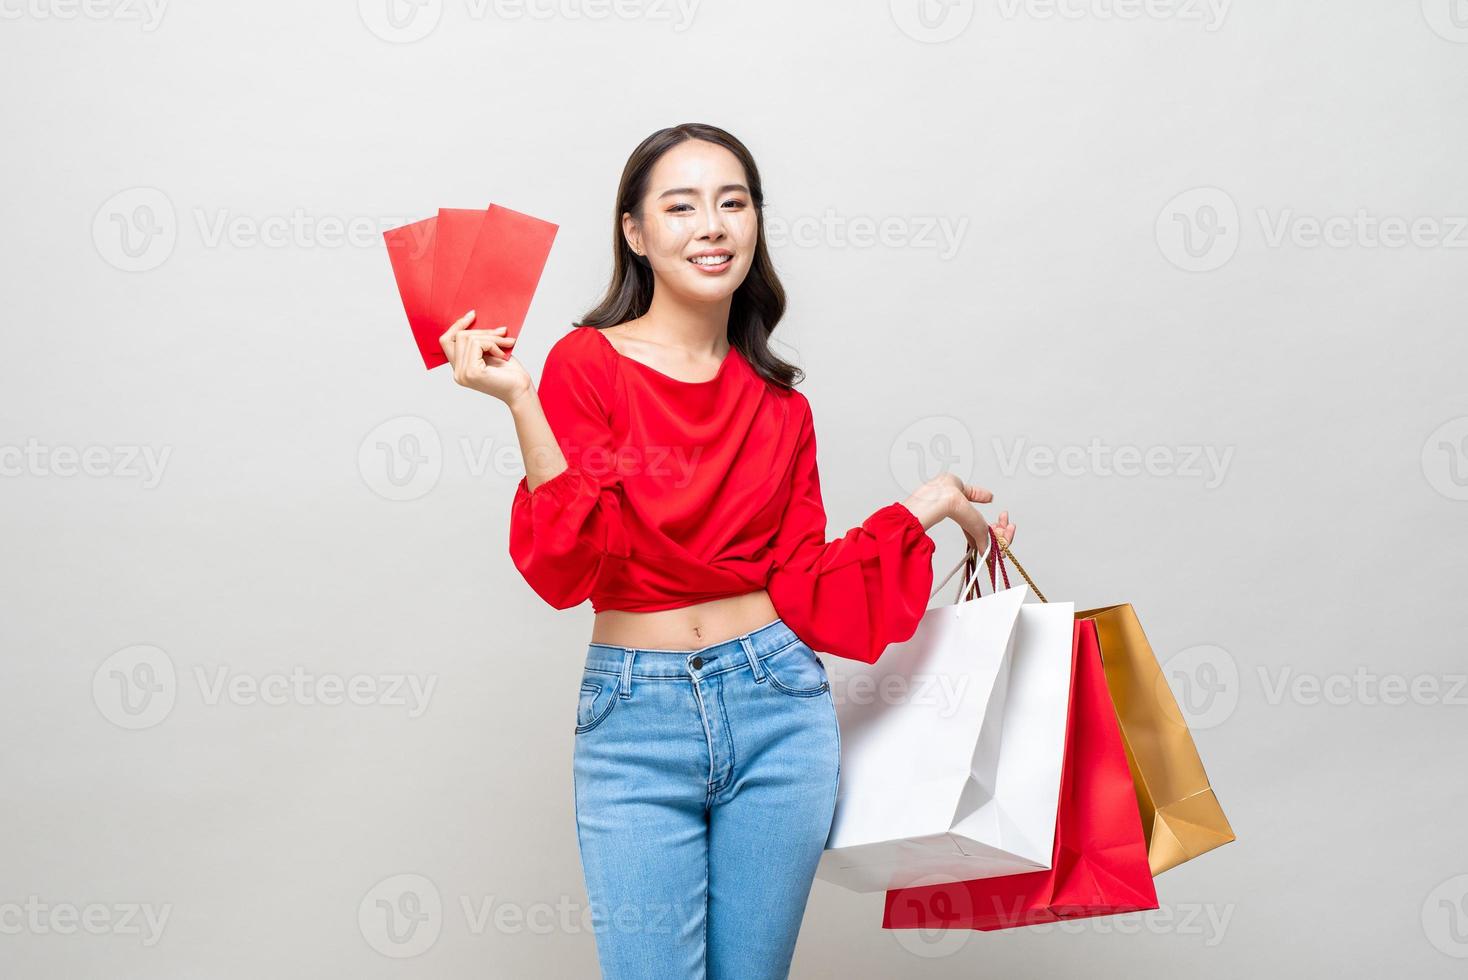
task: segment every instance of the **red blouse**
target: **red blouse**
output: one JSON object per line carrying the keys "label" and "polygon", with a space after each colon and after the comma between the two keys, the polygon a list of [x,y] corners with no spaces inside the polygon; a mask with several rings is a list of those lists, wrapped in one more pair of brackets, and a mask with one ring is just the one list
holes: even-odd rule
{"label": "red blouse", "polygon": [[550,347],[537,388],[544,411],[569,466],[531,491],[522,477],[512,504],[509,550],[515,564],[534,591],[556,608],[571,608],[590,598],[594,610],[664,610],[766,588],[777,614],[814,650],[871,663],[891,644],[911,638],[925,610],[932,584],[934,542],[908,507],[894,500],[837,540],[827,542],[811,408],[803,394],[767,383],[733,346],[711,380],[684,382],[619,353],[597,327],[576,326]]}

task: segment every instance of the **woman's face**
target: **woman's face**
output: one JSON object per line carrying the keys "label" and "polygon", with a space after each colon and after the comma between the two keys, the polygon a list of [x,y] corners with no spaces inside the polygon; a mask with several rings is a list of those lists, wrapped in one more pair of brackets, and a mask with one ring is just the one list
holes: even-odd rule
{"label": "woman's face", "polygon": [[669,290],[693,302],[718,302],[732,295],[751,268],[758,232],[758,218],[740,161],[726,148],[701,140],[687,140],[663,154],[651,171],[648,192],[642,203],[642,220],[639,225],[629,213],[623,216],[623,231],[633,249],[646,255],[654,273],[656,290]]}

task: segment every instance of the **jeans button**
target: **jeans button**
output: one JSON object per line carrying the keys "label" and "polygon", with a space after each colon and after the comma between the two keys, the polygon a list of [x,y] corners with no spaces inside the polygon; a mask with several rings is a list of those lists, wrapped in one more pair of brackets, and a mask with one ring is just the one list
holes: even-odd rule
{"label": "jeans button", "polygon": [[704,662],[702,658],[698,656],[694,656],[691,661],[691,666],[696,670],[701,669],[704,664]]}

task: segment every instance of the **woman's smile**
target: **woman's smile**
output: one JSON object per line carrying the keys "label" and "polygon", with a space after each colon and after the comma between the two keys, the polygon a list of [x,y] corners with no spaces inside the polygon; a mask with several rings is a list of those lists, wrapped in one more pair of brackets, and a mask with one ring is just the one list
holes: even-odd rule
{"label": "woman's smile", "polygon": [[710,275],[718,275],[732,267],[733,253],[726,249],[719,248],[700,251],[687,260],[705,274]]}

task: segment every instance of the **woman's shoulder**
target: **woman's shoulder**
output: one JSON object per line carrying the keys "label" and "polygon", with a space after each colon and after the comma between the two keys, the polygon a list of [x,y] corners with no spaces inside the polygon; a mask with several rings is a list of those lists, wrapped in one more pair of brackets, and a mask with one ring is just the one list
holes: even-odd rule
{"label": "woman's shoulder", "polygon": [[604,384],[610,379],[609,343],[595,327],[574,324],[552,344],[546,355],[545,366],[548,371],[561,371],[580,376],[594,383]]}

